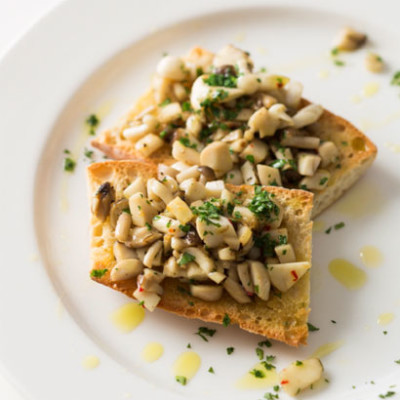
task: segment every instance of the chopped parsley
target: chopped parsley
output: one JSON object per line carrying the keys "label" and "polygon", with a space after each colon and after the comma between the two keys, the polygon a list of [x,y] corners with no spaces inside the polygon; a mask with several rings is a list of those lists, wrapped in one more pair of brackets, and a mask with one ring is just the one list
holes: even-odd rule
{"label": "chopped parsley", "polygon": [[249,372],[249,373],[255,377],[256,378],[263,378],[265,377],[265,373],[262,370],[254,369]]}
{"label": "chopped parsley", "polygon": [[124,213],[131,214],[131,212],[129,208],[125,208],[121,211]]}
{"label": "chopped parsley", "polygon": [[94,153],[95,152],[86,148],[84,150],[84,156],[89,159],[92,159]]}
{"label": "chopped parsley", "polygon": [[252,155],[246,155],[246,160],[254,164],[255,162],[254,156]]}
{"label": "chopped parsley", "polygon": [[146,221],[145,225],[150,232],[152,230],[152,226],[148,223]]}
{"label": "chopped parsley", "polygon": [[171,103],[171,99],[169,98],[167,98],[158,105],[161,107],[163,107]]}
{"label": "chopped parsley", "polygon": [[303,362],[298,360],[295,362],[296,367],[297,366],[302,366],[303,364]]}
{"label": "chopped parsley", "polygon": [[273,394],[275,393],[272,393],[269,392],[264,394],[264,398],[268,400],[272,400],[279,399],[279,395],[277,393]]}
{"label": "chopped parsley", "polygon": [[99,125],[100,121],[98,117],[94,114],[91,114],[85,121],[85,122],[90,129],[89,130],[89,134],[91,135],[95,135],[95,128]]}
{"label": "chopped parsley", "polygon": [[185,111],[193,111],[191,107],[191,106],[190,102],[186,101],[182,103],[182,110]]}
{"label": "chopped parsley", "polygon": [[161,131],[159,135],[161,139],[165,139],[165,138],[168,134],[169,133],[165,130],[164,130],[162,131]]}
{"label": "chopped parsley", "polygon": [[398,360],[393,361],[397,364],[400,364],[400,358],[399,360]]}
{"label": "chopped parsley", "polygon": [[195,260],[195,256],[192,255],[192,254],[185,252],[184,252],[179,261],[178,260],[178,265],[184,265],[189,263]]}
{"label": "chopped parsley", "polygon": [[76,161],[69,157],[66,157],[64,160],[64,171],[71,172],[73,172],[75,169],[76,165]]}
{"label": "chopped parsley", "polygon": [[214,375],[215,372],[213,368],[214,367],[210,367],[208,370],[209,373],[213,373]]}
{"label": "chopped parsley", "polygon": [[338,230],[344,227],[345,227],[345,223],[343,222],[341,222],[334,225],[334,227],[335,230]]}
{"label": "chopped parsley", "polygon": [[336,66],[344,66],[345,64],[345,62],[341,60],[335,60],[333,61]]}
{"label": "chopped parsley", "polygon": [[276,368],[275,366],[267,361],[263,361],[261,362],[266,370],[271,370]]}
{"label": "chopped parsley", "polygon": [[191,348],[191,344],[189,342],[186,347],[186,348],[190,349]]}
{"label": "chopped parsley", "polygon": [[222,213],[222,209],[211,202],[209,201],[205,201],[201,206],[197,207],[191,207],[193,214],[199,217],[200,221],[204,221],[208,225],[213,225],[217,227],[218,227],[222,226],[218,223],[214,221],[219,219],[219,218]]}
{"label": "chopped parsley", "polygon": [[227,327],[231,322],[231,320],[228,314],[226,312],[223,318],[223,321],[222,322],[224,327]]}
{"label": "chopped parsley", "polygon": [[234,347],[229,347],[225,349],[227,350],[226,351],[228,355],[231,355],[234,351]]}
{"label": "chopped parsley", "polygon": [[190,224],[182,225],[180,224],[179,226],[180,230],[186,233],[190,231],[191,226]]}
{"label": "chopped parsley", "polygon": [[184,386],[187,384],[187,378],[184,376],[177,376],[175,377],[176,381],[177,382]]}
{"label": "chopped parsley", "polygon": [[317,327],[310,323],[307,323],[309,333],[310,332],[318,331],[321,329]]}
{"label": "chopped parsley", "polygon": [[204,341],[208,342],[208,338],[206,337],[213,337],[216,332],[216,330],[214,329],[210,329],[206,327],[199,327],[197,332],[195,334],[201,337]]}
{"label": "chopped parsley", "polygon": [[210,86],[220,86],[230,88],[236,88],[237,86],[237,77],[232,74],[228,73],[226,74],[211,74],[206,78],[202,79],[204,80],[202,81]]}
{"label": "chopped parsley", "polygon": [[179,140],[179,141],[183,146],[194,149],[198,148],[196,143],[191,143],[189,139],[190,138],[185,137],[181,137]]}
{"label": "chopped parsley", "polygon": [[319,183],[320,185],[324,185],[328,180],[328,177],[325,177],[321,178],[321,179]]}
{"label": "chopped parsley", "polygon": [[272,344],[269,340],[264,340],[266,341],[262,341],[258,343],[258,346],[261,347],[265,346],[265,347],[269,348],[273,345]]}
{"label": "chopped parsley", "polygon": [[335,47],[331,49],[331,55],[334,56],[338,55],[339,53],[339,49],[336,47]]}
{"label": "chopped parsley", "polygon": [[240,212],[236,211],[235,213],[234,211],[233,217],[238,220],[242,218],[242,216]]}
{"label": "chopped parsley", "polygon": [[255,351],[256,351],[257,358],[258,357],[261,361],[264,357],[264,352],[262,348],[258,347],[257,347]]}
{"label": "chopped parsley", "polygon": [[326,235],[327,234],[331,234],[330,233],[332,229],[332,227],[329,227],[329,228],[325,230]]}
{"label": "chopped parsley", "polygon": [[395,395],[395,392],[393,391],[389,391],[385,394],[381,394],[380,393],[379,398],[383,399],[391,397]]}
{"label": "chopped parsley", "polygon": [[260,220],[274,221],[279,214],[280,210],[276,203],[271,200],[268,192],[262,190],[262,186],[255,186],[254,190],[255,194],[250,203],[248,207],[250,211],[252,211]]}
{"label": "chopped parsley", "polygon": [[95,269],[91,271],[90,276],[96,278],[100,278],[104,276],[108,270],[109,269]]}
{"label": "chopped parsley", "polygon": [[391,85],[393,85],[400,86],[400,71],[397,71],[393,76],[391,81]]}

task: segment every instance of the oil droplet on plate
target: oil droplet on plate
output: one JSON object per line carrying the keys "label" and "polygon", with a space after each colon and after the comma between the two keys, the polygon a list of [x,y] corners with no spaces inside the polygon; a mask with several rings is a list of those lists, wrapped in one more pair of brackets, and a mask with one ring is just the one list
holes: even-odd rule
{"label": "oil droplet on plate", "polygon": [[324,231],[326,226],[326,222],[321,220],[318,220],[313,222],[313,226],[312,230],[315,232],[320,232]]}
{"label": "oil droplet on plate", "polygon": [[[235,387],[239,389],[261,389],[268,388],[277,384],[278,382],[278,375],[275,368],[269,369],[269,370],[265,368],[264,364],[258,362],[253,368],[244,375],[236,382]],[[256,377],[249,372],[253,370],[261,371],[263,375],[262,377]]]}
{"label": "oil droplet on plate", "polygon": [[367,277],[366,273],[362,270],[351,263],[344,259],[339,258],[332,260],[329,264],[329,271],[334,278],[340,283],[348,289],[353,290],[361,288],[366,283]]}
{"label": "oil droplet on plate", "polygon": [[318,73],[318,78],[321,79],[325,79],[329,78],[330,72],[327,70],[320,70]]}
{"label": "oil droplet on plate", "polygon": [[393,313],[383,313],[378,317],[377,322],[377,324],[382,325],[387,325],[392,322],[395,316]]}
{"label": "oil droplet on plate", "polygon": [[352,97],[351,95],[350,101],[354,104],[359,104],[362,100],[362,98],[358,95],[353,95]]}
{"label": "oil droplet on plate", "polygon": [[143,350],[141,355],[143,360],[149,363],[151,363],[159,359],[163,354],[164,350],[163,346],[159,343],[156,342],[152,342],[147,344]]}
{"label": "oil droplet on plate", "polygon": [[334,207],[334,210],[353,218],[358,218],[378,213],[385,207],[385,200],[376,186],[370,183],[365,182],[361,182],[348,192],[338,201]]}
{"label": "oil droplet on plate", "polygon": [[85,369],[90,370],[94,369],[98,367],[100,363],[100,359],[96,356],[92,355],[91,355],[84,357],[84,359],[82,361],[82,367]]}
{"label": "oil droplet on plate", "polygon": [[200,366],[201,362],[200,356],[196,352],[192,351],[186,351],[179,356],[176,360],[173,365],[173,373],[175,377],[184,377],[189,380],[193,378],[197,372]]}
{"label": "oil droplet on plate", "polygon": [[375,82],[372,82],[365,84],[363,90],[363,95],[366,97],[371,97],[376,94],[379,90],[379,84]]}
{"label": "oil droplet on plate", "polygon": [[374,246],[369,245],[362,247],[360,250],[360,257],[362,261],[365,266],[374,268],[378,267],[382,264],[383,260],[383,255],[379,249]]}
{"label": "oil droplet on plate", "polygon": [[330,354],[340,348],[344,343],[343,339],[339,341],[331,342],[322,345],[315,350],[311,357],[322,358]]}
{"label": "oil droplet on plate", "polygon": [[114,324],[117,328],[123,332],[129,332],[136,328],[137,326],[141,324],[145,316],[145,312],[144,308],[140,305],[136,303],[129,303],[124,305],[115,311],[112,315],[112,320]]}
{"label": "oil droplet on plate", "polygon": [[385,148],[386,147],[391,151],[395,153],[400,153],[400,144],[398,144],[386,142],[385,144]]}

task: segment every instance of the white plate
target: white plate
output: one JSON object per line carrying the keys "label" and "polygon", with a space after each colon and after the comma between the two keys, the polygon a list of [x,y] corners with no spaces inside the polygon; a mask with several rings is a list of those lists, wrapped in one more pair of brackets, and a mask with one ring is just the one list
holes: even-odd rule
{"label": "white plate", "polygon": [[[148,85],[151,72],[164,50],[178,55],[196,44],[216,50],[229,41],[251,51],[257,66],[288,74],[304,83],[306,96],[365,128],[380,150],[378,158],[366,177],[347,194],[343,200],[319,217],[329,226],[343,220],[347,227],[329,234],[314,233],[311,322],[321,330],[310,334],[308,346],[296,350],[275,342],[270,350],[277,358],[279,367],[308,356],[321,344],[343,340],[343,346],[323,359],[330,383],[320,391],[309,392],[301,396],[318,399],[375,398],[400,381],[400,366],[393,361],[400,358],[399,290],[398,244],[400,174],[399,157],[384,144],[398,142],[400,89],[389,85],[392,73],[400,63],[398,44],[400,33],[396,27],[399,6],[385,7],[385,1],[364,11],[364,19],[357,19],[362,2],[337,1],[334,8],[346,14],[335,14],[328,6],[311,1],[268,3],[252,0],[245,8],[240,0],[191,2],[172,0],[160,3],[150,0],[140,4],[128,0],[66,1],[33,28],[6,56],[0,64],[0,126],[2,149],[2,273],[0,283],[0,357],[4,370],[25,394],[34,399],[81,399],[164,398],[251,399],[261,398],[265,390],[243,391],[234,388],[234,382],[256,362],[254,350],[260,338],[231,327],[217,327],[218,332],[208,344],[193,334],[203,323],[185,320],[159,311],[147,315],[144,323],[130,334],[122,334],[109,322],[112,311],[129,300],[90,281],[88,277],[88,213],[83,155],[86,139],[82,124],[88,114],[99,111],[103,114],[101,129],[110,126]],[[337,68],[326,54],[336,31],[347,23],[370,34],[373,48],[381,54],[390,66],[387,72],[378,76],[367,73],[363,66],[364,50],[343,56],[346,66]],[[329,275],[327,264],[336,257],[344,257],[364,269],[368,276],[368,283],[358,291],[348,291]],[[186,388],[175,384],[171,364],[189,341],[201,357],[203,366]],[[363,268],[359,255],[360,247],[371,244],[378,247],[386,257],[380,269]],[[146,364],[139,358],[143,345],[154,340],[164,344],[165,355],[153,364]],[[79,154],[78,168],[72,176],[63,172],[63,151],[66,147]],[[360,94],[365,84],[372,81],[380,84],[380,93],[355,105],[350,98]],[[89,372],[81,367],[82,358],[92,354],[98,356],[102,364]],[[384,311],[394,313],[396,317],[390,325],[383,327],[375,322]],[[236,352],[228,357],[224,349],[234,345]],[[355,211],[345,211],[350,202],[358,204]],[[215,376],[206,372],[211,365],[216,372]],[[330,78],[319,79],[318,74],[326,75],[327,70]]]}

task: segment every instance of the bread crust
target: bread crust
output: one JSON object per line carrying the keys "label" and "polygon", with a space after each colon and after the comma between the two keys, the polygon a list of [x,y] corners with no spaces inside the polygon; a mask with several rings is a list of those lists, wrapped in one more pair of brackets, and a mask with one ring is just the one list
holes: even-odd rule
{"label": "bread crust", "polygon": [[[307,321],[309,310],[309,294],[310,286],[308,271],[290,290],[280,295],[272,294],[267,302],[257,298],[251,304],[238,304],[226,292],[219,301],[210,303],[190,296],[177,287],[187,287],[176,279],[167,278],[161,283],[165,290],[158,308],[189,318],[194,318],[209,322],[222,323],[225,313],[229,315],[232,324],[238,324],[242,329],[295,346],[306,343],[308,334]],[[310,220],[313,196],[310,192],[299,190],[290,190],[279,187],[264,187],[269,192],[275,194],[275,198],[284,208],[283,222],[286,227],[298,261],[311,261],[311,244],[312,224]],[[132,298],[137,285],[135,280],[111,282],[109,273],[115,264],[112,247],[115,240],[113,232],[107,219],[103,224],[91,213],[91,249],[92,269],[108,269],[107,273],[100,278],[91,277],[97,282],[123,293]],[[103,182],[108,181],[115,187],[117,198],[121,196],[123,190],[131,180],[140,175],[146,179],[157,176],[156,164],[137,161],[106,161],[88,166],[89,200]],[[243,191],[242,198],[253,195],[254,188],[246,185],[240,186],[226,185],[233,192]]]}

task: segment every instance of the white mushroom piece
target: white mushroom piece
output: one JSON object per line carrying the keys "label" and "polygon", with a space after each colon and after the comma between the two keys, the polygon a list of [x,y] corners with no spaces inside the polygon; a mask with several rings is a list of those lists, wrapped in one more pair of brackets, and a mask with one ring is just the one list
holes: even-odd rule
{"label": "white mushroom piece", "polygon": [[310,358],[310,359],[294,362],[279,372],[279,379],[282,388],[289,396],[295,396],[305,389],[311,387],[311,385],[317,382],[321,377],[324,369],[321,361],[317,358]]}
{"label": "white mushroom piece", "polygon": [[281,264],[268,264],[269,277],[271,281],[272,285],[282,292],[287,292],[310,268],[309,262],[301,262],[293,262]]}
{"label": "white mushroom piece", "polygon": [[366,55],[365,60],[365,66],[367,70],[374,73],[378,73],[382,71],[384,68],[384,63],[382,57],[375,53],[370,52]]}
{"label": "white mushroom piece", "polygon": [[227,45],[216,53],[213,62],[214,67],[222,67],[228,65],[237,66],[239,73],[246,74],[251,72],[253,67],[253,63],[248,53],[247,53],[242,50],[237,48],[232,45]]}
{"label": "white mushroom piece", "polygon": [[329,171],[321,169],[320,169],[315,172],[313,176],[307,176],[302,179],[299,183],[299,188],[309,190],[322,190],[326,187],[331,175]]}
{"label": "white mushroom piece", "polygon": [[190,292],[192,296],[199,298],[202,300],[211,302],[218,301],[222,296],[223,292],[223,288],[222,286],[212,285],[203,285],[194,284],[190,285]]}
{"label": "white mushroom piece", "polygon": [[92,200],[91,209],[93,214],[102,222],[104,222],[108,216],[110,212],[111,207],[111,203],[115,200],[115,190],[109,182],[105,182],[99,187],[94,196]]}
{"label": "white mushroom piece", "polygon": [[120,261],[115,265],[111,271],[110,278],[112,282],[116,282],[129,279],[132,279],[139,275],[143,270],[143,265],[140,260],[134,259],[125,259]]}
{"label": "white mushroom piece", "polygon": [[334,47],[340,50],[349,51],[353,51],[359,48],[366,43],[367,39],[367,35],[363,33],[357,31],[350,27],[344,27],[338,34],[333,43]]}

